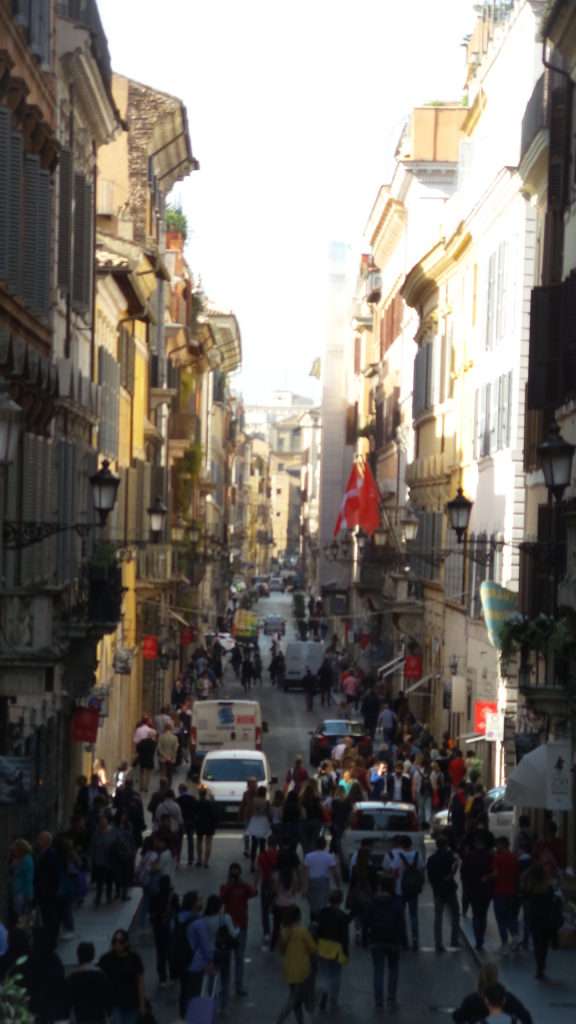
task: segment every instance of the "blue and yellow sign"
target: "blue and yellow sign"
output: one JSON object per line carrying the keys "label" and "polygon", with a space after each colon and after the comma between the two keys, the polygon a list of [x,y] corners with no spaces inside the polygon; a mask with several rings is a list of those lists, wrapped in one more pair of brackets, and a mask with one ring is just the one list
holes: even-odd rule
{"label": "blue and yellow sign", "polygon": [[512,618],[518,615],[518,594],[511,591],[492,581],[483,581],[480,586],[480,596],[489,640],[494,647],[501,650],[501,633],[503,625]]}

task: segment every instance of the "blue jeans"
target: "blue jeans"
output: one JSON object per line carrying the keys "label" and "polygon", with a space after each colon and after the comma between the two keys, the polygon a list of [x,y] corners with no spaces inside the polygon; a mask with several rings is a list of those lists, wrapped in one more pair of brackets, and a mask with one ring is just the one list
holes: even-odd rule
{"label": "blue jeans", "polygon": [[399,968],[399,952],[379,943],[375,943],[371,948],[373,967],[373,981],[374,999],[377,1006],[382,1006],[384,997],[384,978],[386,963],[388,966],[388,997],[389,1001],[395,1001],[397,992]]}
{"label": "blue jeans", "polygon": [[333,1011],[337,1007],[339,998],[341,981],[342,965],[336,960],[330,960],[319,957],[318,962],[317,987],[319,991],[327,993],[329,1001],[329,1009]]}
{"label": "blue jeans", "polygon": [[233,952],[235,965],[235,988],[237,994],[243,990],[244,968],[244,959],[247,937],[247,928],[240,928],[237,938],[237,944]]}
{"label": "blue jeans", "polygon": [[493,898],[494,911],[499,932],[500,937],[502,944],[506,944],[509,936],[515,940],[518,933],[518,899],[513,895],[503,895],[495,894]]}

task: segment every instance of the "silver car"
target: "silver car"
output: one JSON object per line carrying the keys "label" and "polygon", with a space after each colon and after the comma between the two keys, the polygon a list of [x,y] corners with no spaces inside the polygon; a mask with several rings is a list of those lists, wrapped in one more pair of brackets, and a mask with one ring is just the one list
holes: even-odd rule
{"label": "silver car", "polygon": [[349,878],[352,857],[361,847],[363,840],[370,840],[371,858],[379,867],[386,854],[392,847],[392,843],[395,837],[406,835],[410,837],[414,848],[425,858],[424,834],[420,826],[415,808],[413,804],[375,801],[362,801],[355,804],[350,823],[344,832],[341,841],[341,866],[344,879]]}
{"label": "silver car", "polygon": [[[513,846],[518,820],[518,809],[505,800],[505,786],[491,788],[486,794],[486,802],[488,821],[488,830],[497,838],[503,836],[508,838],[511,847]],[[449,826],[449,816],[448,809],[443,809],[432,816],[431,833],[436,836]]]}

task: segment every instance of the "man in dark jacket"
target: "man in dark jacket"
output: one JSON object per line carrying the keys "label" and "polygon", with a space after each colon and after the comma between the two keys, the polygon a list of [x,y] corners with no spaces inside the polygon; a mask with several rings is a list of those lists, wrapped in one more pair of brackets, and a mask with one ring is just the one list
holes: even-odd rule
{"label": "man in dark jacket", "polygon": [[411,780],[408,776],[404,774],[403,761],[398,761],[395,766],[394,773],[389,772],[386,779],[386,800],[394,802],[403,802],[412,803],[412,793]]}
{"label": "man in dark jacket", "polygon": [[333,683],[333,671],[332,664],[329,658],[325,656],[318,672],[318,677],[320,693],[320,698],[321,706],[329,706],[331,703],[331,694]]}
{"label": "man in dark jacket", "polygon": [[316,938],[318,945],[318,968],[317,983],[320,994],[320,1009],[324,1010],[328,1007],[331,1012],[338,1010],[342,965],[348,957],[349,947],[349,926],[351,917],[341,909],[343,895],[341,890],[334,890],[329,896],[329,905],[321,910],[317,916]]}
{"label": "man in dark jacket", "polygon": [[178,793],[177,802],[180,807],[183,822],[182,833],[182,840],[187,837],[188,857],[188,866],[194,865],[194,834],[196,830],[198,801],[189,791],[187,785],[183,783],[178,786]]}
{"label": "man in dark jacket", "polygon": [[361,710],[363,717],[365,728],[372,738],[374,738],[380,710],[380,701],[373,687],[370,687],[363,699],[361,706]]}
{"label": "man in dark jacket", "polygon": [[478,1024],[491,1016],[508,1015],[512,1021],[521,1024],[532,1024],[532,1017],[526,1007],[511,993],[506,990],[503,985],[496,982],[485,989],[482,994],[475,992],[465,997],[460,1007],[455,1010],[452,1016],[456,1024]]}
{"label": "man in dark jacket", "polygon": [[451,919],[451,946],[456,948],[459,944],[459,909],[455,876],[458,866],[458,859],[449,846],[446,837],[440,835],[436,841],[436,852],[429,857],[427,864],[427,872],[429,881],[433,891],[434,901],[434,935],[436,952],[444,952],[445,948],[443,944],[443,922],[444,910],[448,909]]}
{"label": "man in dark jacket", "polygon": [[58,894],[62,877],[62,864],[53,845],[51,833],[45,831],[40,833],[37,840],[38,854],[35,875],[35,896],[41,917],[42,927],[52,948],[56,946],[60,925],[60,916]]}
{"label": "man in dark jacket", "polygon": [[67,976],[66,983],[70,1007],[73,1012],[76,1024],[106,1024],[112,1008],[112,993],[109,980],[102,970],[94,965],[95,951],[93,943],[89,942],[81,942],[77,948],[78,966]]}
{"label": "man in dark jacket", "polygon": [[375,1005],[378,1009],[383,1006],[385,966],[388,965],[388,1009],[394,1009],[397,1005],[397,991],[399,970],[400,952],[406,941],[404,910],[401,898],[395,895],[394,886],[394,879],[380,875],[377,880],[375,896],[366,914],[365,923],[368,942],[371,952],[373,964],[373,981]]}

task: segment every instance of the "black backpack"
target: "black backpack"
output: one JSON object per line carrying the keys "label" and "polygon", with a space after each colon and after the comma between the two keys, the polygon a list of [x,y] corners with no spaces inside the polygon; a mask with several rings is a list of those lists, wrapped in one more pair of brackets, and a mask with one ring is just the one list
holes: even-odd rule
{"label": "black backpack", "polygon": [[176,919],[172,932],[170,943],[169,956],[169,961],[170,967],[175,976],[179,977],[186,971],[190,964],[194,952],[188,940],[187,933],[188,928],[193,921],[189,918],[184,921]]}
{"label": "black backpack", "polygon": [[421,893],[424,886],[424,873],[417,865],[415,859],[414,863],[409,862],[405,857],[400,854],[400,857],[405,866],[402,876],[401,883],[402,896],[408,899],[416,897]]}

